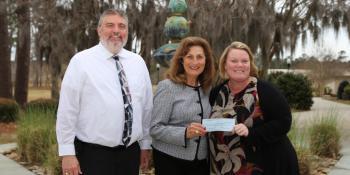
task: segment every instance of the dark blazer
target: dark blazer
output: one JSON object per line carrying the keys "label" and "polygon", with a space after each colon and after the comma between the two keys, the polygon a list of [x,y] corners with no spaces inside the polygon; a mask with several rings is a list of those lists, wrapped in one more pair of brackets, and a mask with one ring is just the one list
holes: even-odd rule
{"label": "dark blazer", "polygon": [[[262,150],[262,166],[266,175],[299,175],[299,170],[297,156],[295,151],[290,141],[287,136],[288,131],[290,130],[292,118],[289,106],[285,98],[282,93],[266,81],[258,80],[257,87],[260,107],[263,113],[264,123],[256,127],[249,128],[249,134],[247,138],[242,137],[241,142],[245,145],[252,145],[258,147]],[[211,105],[213,105],[220,89],[227,81],[216,87],[211,91],[209,99]]]}

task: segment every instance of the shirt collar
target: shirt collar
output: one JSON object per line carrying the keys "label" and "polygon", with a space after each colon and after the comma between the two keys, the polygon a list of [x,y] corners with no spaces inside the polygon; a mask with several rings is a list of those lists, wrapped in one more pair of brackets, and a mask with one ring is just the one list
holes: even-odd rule
{"label": "shirt collar", "polygon": [[[101,42],[99,42],[98,47],[101,52],[102,57],[106,59],[112,59],[112,56],[115,55],[108,50],[108,49],[103,46]],[[125,57],[126,53],[126,50],[123,48],[122,48],[117,55],[121,58]]]}

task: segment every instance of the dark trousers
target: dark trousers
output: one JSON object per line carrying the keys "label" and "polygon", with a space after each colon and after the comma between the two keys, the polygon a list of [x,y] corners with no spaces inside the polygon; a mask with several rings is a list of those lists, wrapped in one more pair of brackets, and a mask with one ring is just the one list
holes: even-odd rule
{"label": "dark trousers", "polygon": [[191,161],[180,159],[173,157],[155,149],[153,149],[153,157],[155,170],[155,174],[158,175],[209,175],[209,165],[207,160],[195,160]]}
{"label": "dark trousers", "polygon": [[113,147],[113,148],[100,145],[83,142],[77,139],[76,138],[75,143],[76,155],[78,159],[83,175],[139,175],[140,155],[140,148],[138,143],[136,142],[131,145],[127,148],[123,146]]}

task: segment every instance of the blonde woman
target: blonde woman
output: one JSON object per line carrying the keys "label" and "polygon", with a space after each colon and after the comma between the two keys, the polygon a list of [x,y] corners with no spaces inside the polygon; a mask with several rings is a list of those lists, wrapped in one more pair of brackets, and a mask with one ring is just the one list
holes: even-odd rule
{"label": "blonde woman", "polygon": [[257,69],[254,63],[254,59],[249,47],[245,44],[240,42],[233,42],[224,51],[220,59],[219,67],[220,71],[220,76],[226,80],[224,83],[214,88],[210,95],[210,101],[213,107],[211,117],[209,118],[232,118],[236,120],[236,124],[232,132],[214,132],[209,134],[209,138],[211,161],[211,174],[220,175],[299,175],[297,157],[294,149],[287,136],[289,130],[291,125],[291,114],[289,106],[282,94],[268,83],[257,79]]}

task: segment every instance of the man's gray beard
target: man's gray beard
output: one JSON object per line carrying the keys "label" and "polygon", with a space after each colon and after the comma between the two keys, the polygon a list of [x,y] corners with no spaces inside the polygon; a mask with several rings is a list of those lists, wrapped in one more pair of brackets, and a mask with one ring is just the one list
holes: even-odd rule
{"label": "man's gray beard", "polygon": [[118,47],[115,47],[120,45],[114,45],[113,43],[109,44],[108,45],[108,41],[104,40],[100,40],[101,44],[108,50],[112,53],[115,54],[119,53],[122,48],[126,45],[126,42],[124,42],[123,41],[122,46]]}

